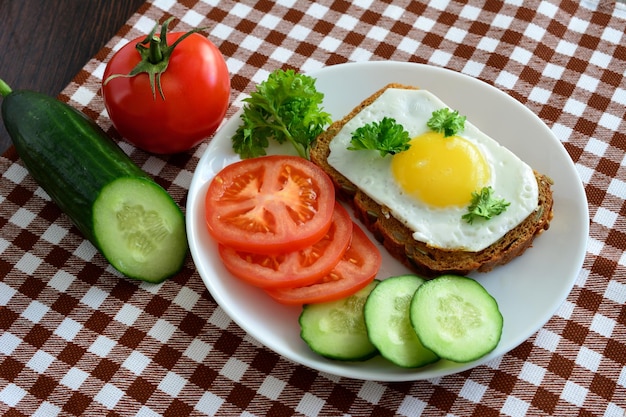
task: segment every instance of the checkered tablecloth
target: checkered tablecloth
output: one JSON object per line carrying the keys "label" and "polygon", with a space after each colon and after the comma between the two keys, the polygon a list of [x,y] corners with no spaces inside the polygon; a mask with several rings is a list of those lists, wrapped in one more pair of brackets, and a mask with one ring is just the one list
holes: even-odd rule
{"label": "checkered tablecloth", "polygon": [[[626,23],[626,5],[607,0],[472,2],[437,0],[429,3],[362,0],[280,1],[155,0],[146,2],[61,93],[60,98],[85,112],[119,140],[106,115],[99,90],[105,63],[119,47],[171,16],[177,17],[171,29],[184,30],[200,26],[225,55],[232,78],[232,103],[227,118],[240,107],[242,98],[277,67],[293,67],[305,72],[344,62],[393,60],[424,63],[461,72],[484,81],[513,96],[541,118],[558,137],[575,164],[588,197],[590,233],[585,260],[572,291],[553,317],[535,334],[505,356],[465,372],[431,380],[392,383],[346,379],[326,374],[293,363],[262,346],[238,327],[211,297],[189,258],[182,272],[159,286],[122,279],[80,234],[31,178],[12,149],[0,159],[0,412],[8,416],[158,416],[212,415],[277,416],[394,416],[626,416],[626,407]],[[167,157],[147,154],[121,142],[134,161],[166,188],[183,209],[194,170],[207,144],[185,154]]]}

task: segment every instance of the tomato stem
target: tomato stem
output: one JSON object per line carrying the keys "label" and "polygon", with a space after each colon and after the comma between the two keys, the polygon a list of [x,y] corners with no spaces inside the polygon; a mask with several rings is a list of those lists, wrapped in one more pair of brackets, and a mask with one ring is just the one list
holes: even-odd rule
{"label": "tomato stem", "polygon": [[161,76],[167,69],[171,55],[177,45],[189,36],[206,28],[195,28],[179,37],[172,45],[168,45],[167,40],[167,28],[174,17],[171,17],[164,21],[161,27],[160,35],[155,35],[159,24],[157,23],[145,39],[135,45],[141,59],[129,74],[114,74],[109,76],[104,82],[105,85],[113,79],[120,77],[130,78],[143,73],[148,75],[154,100],[156,100],[156,90],[158,90],[160,96],[165,101],[165,97],[161,85]]}
{"label": "tomato stem", "polygon": [[163,61],[163,53],[160,47],[161,43],[159,36],[154,36],[150,39],[149,48],[149,55],[148,59],[151,64],[157,64]]}

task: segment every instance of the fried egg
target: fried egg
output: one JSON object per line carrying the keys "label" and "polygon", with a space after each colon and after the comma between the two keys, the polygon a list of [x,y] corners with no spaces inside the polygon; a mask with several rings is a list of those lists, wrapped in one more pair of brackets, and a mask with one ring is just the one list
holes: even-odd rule
{"label": "fried egg", "polygon": [[[538,185],[532,168],[509,150],[487,135],[467,120],[463,131],[454,136],[446,137],[429,129],[427,123],[433,112],[448,106],[429,91],[397,88],[388,88],[377,98],[347,122],[331,141],[328,163],[380,205],[387,207],[392,215],[412,231],[415,239],[437,248],[452,250],[479,251],[492,245],[531,214],[538,207]],[[357,128],[373,122],[379,122],[385,117],[393,118],[409,132],[411,138],[409,150],[382,157],[377,150],[349,150],[352,134]],[[482,219],[469,223],[461,217],[468,212],[473,192],[479,192],[484,187],[492,187],[496,198],[505,199],[510,204],[504,212],[487,220]]]}

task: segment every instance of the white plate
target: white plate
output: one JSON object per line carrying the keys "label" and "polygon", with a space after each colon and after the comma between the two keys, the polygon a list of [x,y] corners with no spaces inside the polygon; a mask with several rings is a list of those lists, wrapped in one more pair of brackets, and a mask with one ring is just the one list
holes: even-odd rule
{"label": "white plate", "polygon": [[[222,167],[239,159],[231,147],[231,138],[240,122],[239,111],[218,131],[200,160],[191,184],[187,204],[187,230],[191,253],[199,273],[211,294],[224,311],[244,330],[268,348],[293,361],[323,372],[356,379],[386,381],[402,381],[435,378],[466,370],[505,354],[531,336],[549,320],[568,295],[580,270],[585,256],[588,231],[588,211],[586,197],[572,160],[559,141],[542,121],[522,104],[501,91],[481,81],[450,70],[413,63],[385,62],[367,62],[331,66],[309,74],[317,79],[317,88],[325,94],[324,107],[335,119],[342,117],[361,101],[387,83],[394,82],[418,86],[437,95],[452,108],[467,116],[472,123],[510,149],[537,170],[550,176],[554,181],[554,218],[548,231],[535,240],[534,245],[522,256],[490,273],[474,275],[497,300],[504,317],[504,327],[501,341],[495,350],[479,360],[464,364],[441,361],[420,369],[401,369],[379,357],[361,363],[346,363],[324,359],[310,351],[300,338],[298,320],[300,308],[279,305],[260,291],[235,279],[223,267],[216,252],[216,245],[206,231],[204,220],[204,197],[209,181]],[[384,259],[378,279],[408,271],[381,248]]]}

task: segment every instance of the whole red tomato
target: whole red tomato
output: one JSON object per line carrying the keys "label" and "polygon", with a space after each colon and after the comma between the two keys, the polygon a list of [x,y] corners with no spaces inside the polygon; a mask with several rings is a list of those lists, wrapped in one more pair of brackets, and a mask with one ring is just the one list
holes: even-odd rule
{"label": "whole red tomato", "polygon": [[[160,36],[154,35],[156,27],[150,35],[133,40],[120,49],[109,61],[104,72],[102,91],[105,107],[115,128],[127,141],[146,151],[159,154],[173,154],[193,148],[217,130],[226,113],[230,97],[230,76],[223,56],[215,45],[205,37],[197,33],[190,33],[176,44],[177,40],[187,34],[181,32],[165,33],[169,20],[164,23]],[[130,73],[137,68],[142,68],[136,75]],[[150,45],[150,39],[154,39],[155,45]],[[136,47],[141,43],[144,47]]]}

